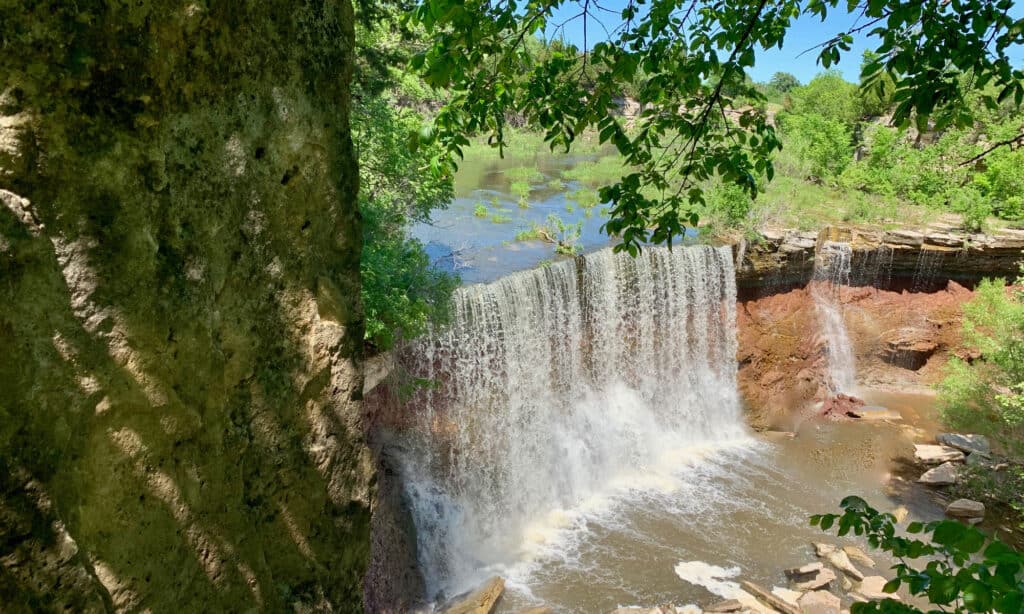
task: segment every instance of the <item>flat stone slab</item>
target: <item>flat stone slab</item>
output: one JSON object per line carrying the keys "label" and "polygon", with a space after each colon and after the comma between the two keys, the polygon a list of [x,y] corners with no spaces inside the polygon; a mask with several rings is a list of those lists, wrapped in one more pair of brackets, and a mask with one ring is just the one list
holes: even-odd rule
{"label": "flat stone slab", "polygon": [[443,614],[491,614],[495,610],[497,602],[503,594],[505,582],[501,577],[495,576],[486,581],[477,589],[467,594],[455,598],[440,610]]}
{"label": "flat stone slab", "polygon": [[964,453],[958,449],[942,445],[920,444],[915,444],[915,448],[914,457],[916,461],[926,464],[939,464],[947,462],[962,462],[964,459]]}
{"label": "flat stone slab", "polygon": [[734,612],[741,610],[745,607],[743,605],[738,599],[730,599],[719,602],[708,607],[703,611],[714,614]]}
{"label": "flat stone slab", "polygon": [[984,517],[986,509],[983,503],[967,499],[957,499],[949,504],[946,508],[945,512],[947,516],[960,519],[980,519]]}
{"label": "flat stone slab", "polygon": [[924,473],[918,478],[917,482],[923,484],[931,486],[944,486],[956,483],[958,474],[957,466],[951,462],[946,462],[936,467],[930,469]]}
{"label": "flat stone slab", "polygon": [[830,569],[821,569],[810,579],[803,581],[797,581],[793,584],[795,589],[803,591],[809,591],[827,588],[837,577],[835,573]]}
{"label": "flat stone slab", "polygon": [[982,454],[991,454],[991,447],[990,443],[986,437],[982,435],[972,434],[946,433],[942,433],[936,436],[938,443],[957,449],[967,454],[979,453]]}
{"label": "flat stone slab", "polygon": [[840,614],[841,605],[840,598],[827,591],[812,591],[804,594],[799,600],[798,605],[803,614]]}
{"label": "flat stone slab", "polygon": [[892,230],[886,232],[883,237],[884,242],[890,244],[914,246],[921,246],[924,241],[924,235],[920,232],[909,230]]}
{"label": "flat stone slab", "polygon": [[774,595],[793,606],[797,606],[799,598],[805,593],[781,587],[773,586],[771,592]]}
{"label": "flat stone slab", "polygon": [[824,568],[824,565],[820,562],[814,562],[799,567],[783,570],[788,579],[799,580],[812,577]]}

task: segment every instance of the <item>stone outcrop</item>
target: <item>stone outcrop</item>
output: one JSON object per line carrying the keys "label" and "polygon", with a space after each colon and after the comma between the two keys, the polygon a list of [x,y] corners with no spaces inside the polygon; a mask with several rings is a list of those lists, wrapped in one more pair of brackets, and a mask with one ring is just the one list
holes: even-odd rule
{"label": "stone outcrop", "polygon": [[0,608],[6,611],[359,611],[370,545],[373,468],[360,414],[362,325],[359,277],[361,243],[355,158],[347,122],[354,39],[352,6],[345,0],[224,4],[141,0],[127,4],[106,2],[0,6],[0,81],[6,89],[0,102],[0,498]]}
{"label": "stone outcrop", "polygon": [[817,248],[825,241],[838,241],[850,243],[853,251],[854,284],[884,287],[900,279],[927,283],[934,280],[920,279],[922,273],[933,273],[935,280],[953,280],[973,282],[983,277],[1001,276],[1012,279],[1019,273],[1019,263],[1024,244],[1024,230],[1005,229],[989,234],[966,233],[948,225],[937,224],[920,230],[899,229],[886,231],[853,226],[827,227],[819,232],[765,229],[757,239],[737,247],[736,253],[743,258],[737,264],[737,284],[742,289],[760,288],[764,292],[773,292],[784,287],[805,284],[811,279]]}

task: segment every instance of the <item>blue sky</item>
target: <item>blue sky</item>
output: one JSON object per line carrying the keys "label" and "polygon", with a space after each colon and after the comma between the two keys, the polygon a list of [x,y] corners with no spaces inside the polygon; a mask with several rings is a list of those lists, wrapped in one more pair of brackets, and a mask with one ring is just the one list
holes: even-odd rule
{"label": "blue sky", "polygon": [[[758,54],[755,67],[749,72],[755,81],[767,81],[777,71],[792,73],[804,84],[824,69],[817,64],[817,52],[813,50],[801,55],[804,51],[821,43],[838,33],[846,31],[854,25],[857,16],[836,8],[824,22],[813,16],[802,16],[793,22],[791,29],[787,32],[782,49],[761,50]],[[848,81],[858,82],[861,58],[864,51],[877,46],[877,41],[862,34],[855,38],[851,51],[844,54],[837,68]],[[563,27],[564,38],[578,46],[583,47],[583,25],[581,19],[576,19]],[[553,23],[559,23],[579,12],[579,6],[574,2],[569,2],[558,9]],[[590,46],[607,37],[604,30],[593,21],[588,26],[587,39]],[[605,0],[601,5],[618,13],[628,0]],[[609,29],[620,23],[618,16],[610,13],[600,13]],[[1018,64],[1024,64],[1024,50],[1016,49],[1012,55]],[[1018,17],[1024,16],[1024,6],[1018,5],[1011,10],[1011,15]]]}

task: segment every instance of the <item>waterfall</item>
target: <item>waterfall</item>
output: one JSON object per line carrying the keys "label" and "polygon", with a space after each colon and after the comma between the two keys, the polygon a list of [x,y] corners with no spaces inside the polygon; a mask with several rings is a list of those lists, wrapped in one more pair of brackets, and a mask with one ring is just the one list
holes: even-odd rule
{"label": "waterfall", "polygon": [[920,248],[918,257],[912,281],[911,292],[921,292],[928,291],[932,287],[937,276],[941,269],[944,259],[945,252],[938,250],[933,250]]}
{"label": "waterfall", "polygon": [[651,247],[636,258],[606,250],[512,275],[489,284],[466,287],[455,292],[451,325],[402,349],[399,361],[415,377],[436,383],[417,390],[405,405],[414,423],[396,436],[406,490],[416,524],[418,557],[431,596],[462,590],[494,568],[529,555],[532,536],[568,513],[617,490],[641,487],[670,451],[693,450],[745,438],[736,384],[735,276],[729,248],[696,247],[669,249]]}
{"label": "waterfall", "polygon": [[821,329],[826,341],[828,361],[828,384],[832,393],[849,392],[855,385],[855,357],[843,317],[840,295],[841,287],[850,284],[852,250],[849,243],[825,242],[819,251],[815,264],[811,291],[819,318]]}

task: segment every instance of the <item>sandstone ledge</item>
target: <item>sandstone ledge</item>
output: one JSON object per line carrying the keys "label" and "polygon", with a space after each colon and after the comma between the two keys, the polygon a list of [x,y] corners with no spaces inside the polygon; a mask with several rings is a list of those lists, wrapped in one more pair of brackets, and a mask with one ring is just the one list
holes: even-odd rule
{"label": "sandstone ledge", "polygon": [[972,283],[984,277],[1016,278],[1024,249],[1024,230],[1005,229],[988,234],[965,233],[946,225],[936,225],[922,230],[899,229],[889,230],[851,226],[828,226],[817,232],[788,229],[765,229],[755,241],[738,243],[734,248],[738,288],[746,289],[782,290],[790,286],[806,284],[812,277],[816,253],[825,241],[849,242],[853,251],[851,284],[887,287],[910,283],[927,284],[931,281],[944,283],[949,279]]}

